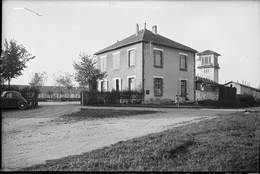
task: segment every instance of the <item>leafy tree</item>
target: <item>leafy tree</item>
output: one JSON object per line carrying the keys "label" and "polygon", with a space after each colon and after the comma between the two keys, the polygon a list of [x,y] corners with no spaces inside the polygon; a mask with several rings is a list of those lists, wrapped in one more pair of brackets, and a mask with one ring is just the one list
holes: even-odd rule
{"label": "leafy tree", "polygon": [[51,97],[49,98],[52,98],[51,95],[52,97],[53,91],[48,90],[47,94]]}
{"label": "leafy tree", "polygon": [[88,86],[89,87],[89,91],[96,91],[97,89],[97,84],[98,80],[102,80],[105,76],[106,78],[106,72],[101,72],[101,70],[95,67],[97,62],[94,58],[93,56],[82,53],[83,54],[79,54],[79,56],[80,62],[73,62],[73,66],[76,71],[75,79],[79,84],[80,86],[85,88],[86,87]]}
{"label": "leafy tree", "polygon": [[27,67],[26,66],[25,64],[30,60],[35,58],[35,56],[32,56],[26,49],[23,45],[18,45],[16,41],[17,40],[12,39],[9,43],[5,38],[5,41],[3,45],[3,49],[1,51],[1,61],[2,71],[1,75],[4,79],[8,81],[8,85],[10,88],[10,82],[12,78],[15,78],[21,75],[22,75],[22,70]]}
{"label": "leafy tree", "polygon": [[55,79],[56,83],[57,84],[66,88],[67,88],[69,95],[69,99],[70,97],[70,91],[73,87],[74,86],[73,81],[73,75],[69,74],[70,73],[65,73],[65,75],[61,75]]}
{"label": "leafy tree", "polygon": [[38,96],[41,90],[41,87],[44,86],[45,83],[47,79],[46,72],[36,72],[32,74],[32,78],[29,84],[31,89],[34,89],[35,97],[35,105],[38,105]]}
{"label": "leafy tree", "polygon": [[40,89],[43,85],[44,86],[45,83],[47,79],[46,73],[47,74],[46,72],[36,72],[34,73],[33,73],[31,81],[29,84],[30,86],[35,87]]}

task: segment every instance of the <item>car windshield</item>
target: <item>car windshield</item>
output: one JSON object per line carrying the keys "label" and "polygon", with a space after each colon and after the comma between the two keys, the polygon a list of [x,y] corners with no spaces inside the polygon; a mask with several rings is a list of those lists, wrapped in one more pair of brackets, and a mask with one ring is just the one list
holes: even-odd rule
{"label": "car windshield", "polygon": [[1,95],[1,97],[5,97],[4,96],[6,93],[7,92],[2,92]]}

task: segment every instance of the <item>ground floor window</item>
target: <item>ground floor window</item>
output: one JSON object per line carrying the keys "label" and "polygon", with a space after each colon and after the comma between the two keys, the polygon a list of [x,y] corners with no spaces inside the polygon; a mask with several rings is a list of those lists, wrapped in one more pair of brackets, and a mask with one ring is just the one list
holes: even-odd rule
{"label": "ground floor window", "polygon": [[106,82],[102,81],[101,82],[100,86],[101,84],[101,89],[100,87],[101,90],[99,91],[103,92],[104,90],[104,83]]}
{"label": "ground floor window", "polygon": [[181,80],[181,96],[186,96],[187,92],[187,81],[185,80]]}
{"label": "ground floor window", "polygon": [[135,78],[133,77],[129,78],[128,77],[128,81],[129,91],[131,91],[135,90]]}
{"label": "ground floor window", "polygon": [[154,78],[154,95],[157,96],[162,96],[163,94],[163,78]]}

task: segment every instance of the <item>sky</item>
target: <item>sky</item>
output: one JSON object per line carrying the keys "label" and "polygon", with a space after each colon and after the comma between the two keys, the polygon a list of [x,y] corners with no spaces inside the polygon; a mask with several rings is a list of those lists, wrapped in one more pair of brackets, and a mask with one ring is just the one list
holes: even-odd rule
{"label": "sky", "polygon": [[[219,61],[220,68],[219,73],[219,83],[223,84],[230,81],[247,82],[253,87],[260,87],[260,81],[260,1],[255,0],[241,1],[141,1],[58,1],[26,1],[2,0],[2,45],[5,39],[9,40],[14,39],[20,44],[26,47],[27,51],[37,57],[29,61],[22,75],[11,81],[11,84],[26,85],[30,82],[33,73],[46,71],[48,78],[45,85],[54,85],[54,77],[68,73],[74,74],[73,61],[78,61],[80,53],[92,54],[125,38],[135,33],[136,23],[139,24],[140,29],[144,29],[144,23],[146,23],[146,29],[152,30],[152,26],[157,25],[157,30],[158,34],[195,49],[199,52],[209,49],[220,54]],[[36,14],[23,9],[15,9],[25,7],[35,11],[44,16],[37,16]]]}

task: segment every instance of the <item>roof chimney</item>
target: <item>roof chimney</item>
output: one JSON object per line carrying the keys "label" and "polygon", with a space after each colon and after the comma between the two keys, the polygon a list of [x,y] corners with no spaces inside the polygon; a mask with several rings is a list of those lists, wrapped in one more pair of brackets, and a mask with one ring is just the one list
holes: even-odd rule
{"label": "roof chimney", "polygon": [[139,26],[137,22],[136,27],[136,35],[138,35],[139,31]]}
{"label": "roof chimney", "polygon": [[157,26],[155,24],[152,28],[153,33],[156,34],[157,34]]}

